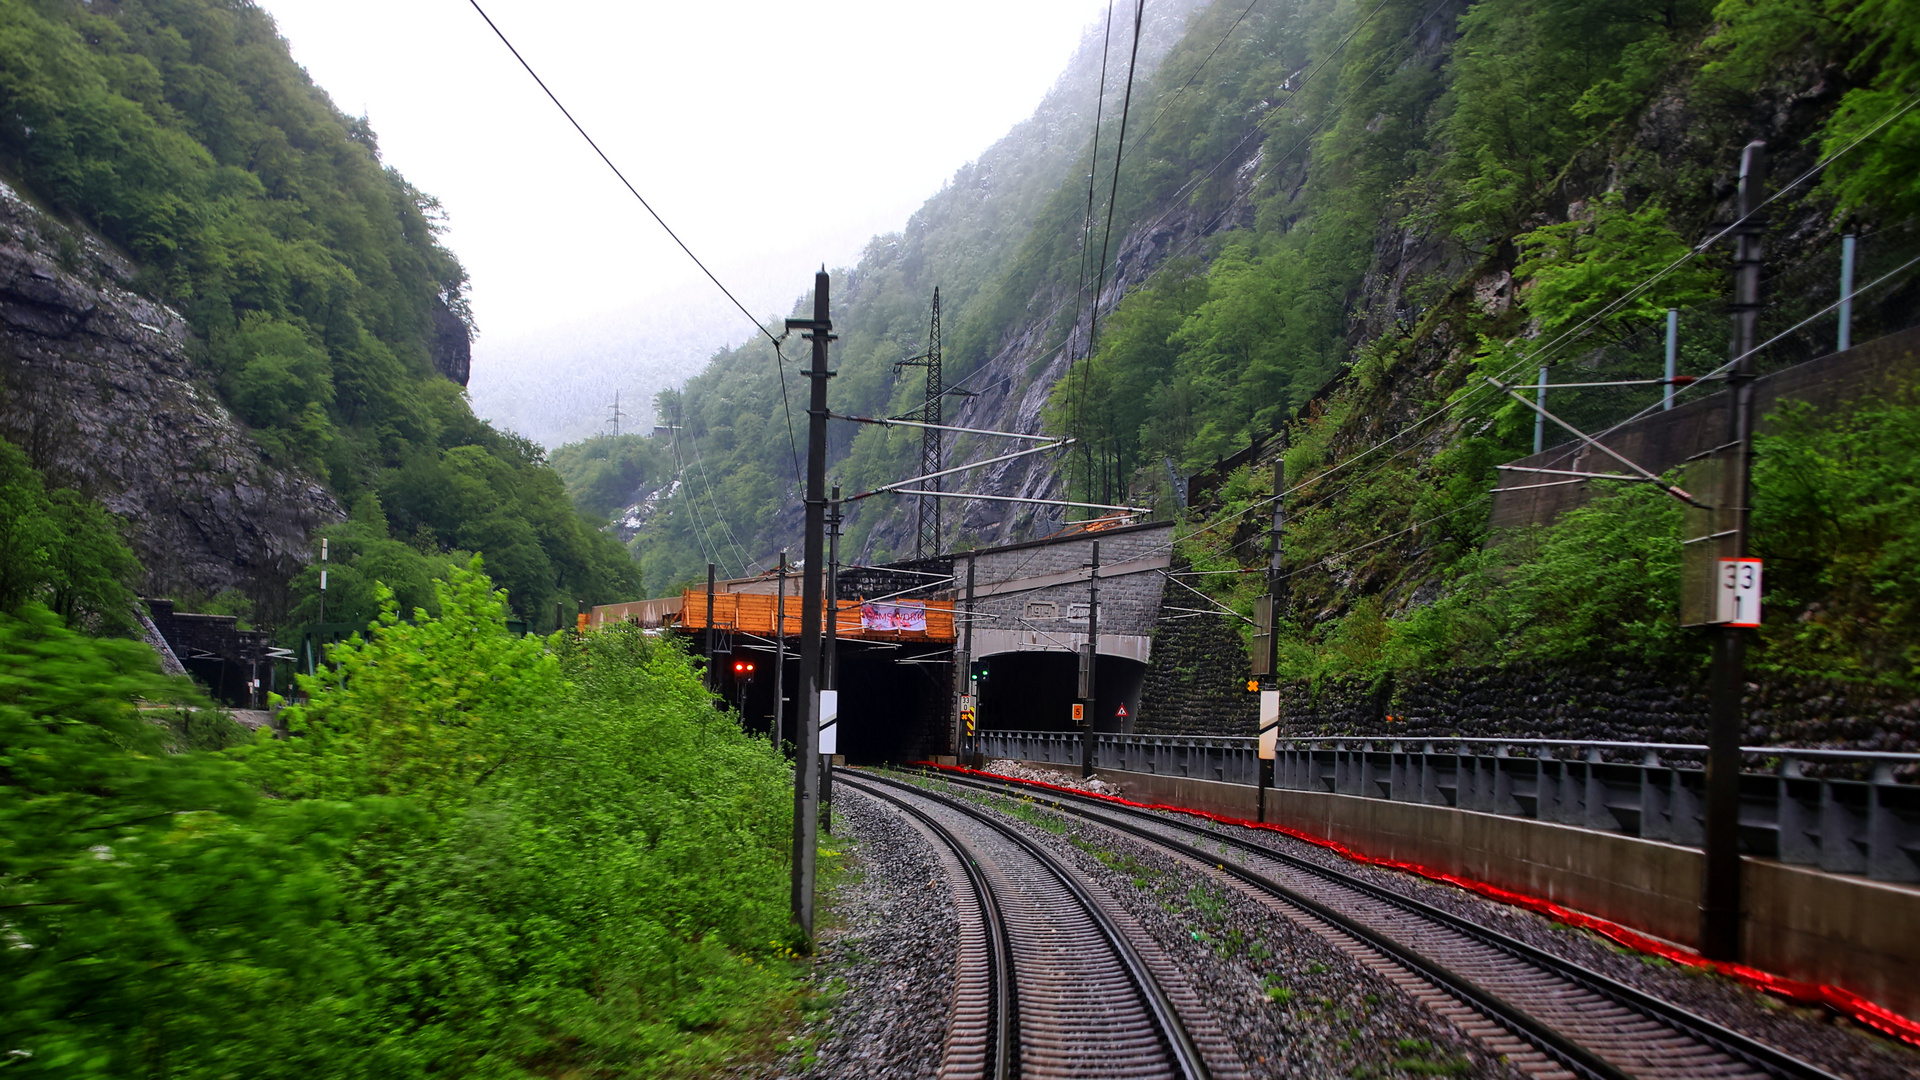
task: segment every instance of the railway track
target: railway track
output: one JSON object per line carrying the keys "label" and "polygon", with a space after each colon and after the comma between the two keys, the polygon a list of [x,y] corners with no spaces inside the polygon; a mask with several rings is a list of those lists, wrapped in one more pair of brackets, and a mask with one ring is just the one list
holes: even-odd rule
{"label": "railway track", "polygon": [[955,1002],[939,1075],[944,1078],[1136,1077],[1199,1080],[1245,1075],[1224,1035],[1211,1025],[1197,999],[1124,912],[1039,846],[991,814],[961,802],[889,778],[841,772],[835,781],[893,806],[946,849],[942,861],[963,876]]}
{"label": "railway track", "polygon": [[1255,839],[1100,800],[1006,782],[941,774],[939,779],[959,787],[1041,800],[1053,807],[1146,843],[1191,864],[1226,876],[1232,884],[1352,955],[1534,1076],[1651,1080],[1709,1077],[1786,1078],[1790,1080],[1836,1080],[1833,1074],[1687,1010],[1552,953],[1366,880],[1268,846]]}

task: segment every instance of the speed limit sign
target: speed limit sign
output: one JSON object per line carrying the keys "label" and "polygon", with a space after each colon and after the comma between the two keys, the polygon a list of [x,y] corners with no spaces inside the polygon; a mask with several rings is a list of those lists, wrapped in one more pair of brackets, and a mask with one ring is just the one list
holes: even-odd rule
{"label": "speed limit sign", "polygon": [[1717,592],[1717,623],[1739,627],[1758,627],[1761,623],[1762,560],[1755,558],[1719,559],[1719,576]]}

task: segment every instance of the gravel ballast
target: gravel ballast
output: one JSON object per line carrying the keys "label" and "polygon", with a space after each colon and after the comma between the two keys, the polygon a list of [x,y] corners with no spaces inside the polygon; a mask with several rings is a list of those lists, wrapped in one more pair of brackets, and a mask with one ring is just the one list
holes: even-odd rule
{"label": "gravel ballast", "polygon": [[1517,1077],[1519,1073],[1454,1027],[1315,934],[1270,911],[1212,874],[1126,838],[1035,804],[934,783],[932,788],[998,813],[1101,887],[1128,911],[1178,969],[1230,1040],[1252,1075],[1263,1077],[1388,1077],[1441,1075]]}
{"label": "gravel ballast", "polygon": [[[1316,934],[1239,891],[1223,878],[1133,840],[1029,800],[992,796],[935,782],[937,788],[1005,817],[1113,896],[1177,967],[1255,1076],[1519,1076],[1513,1066]],[[836,802],[836,828],[849,844],[848,865],[824,915],[818,976],[832,1005],[797,1037],[794,1050],[771,1075],[786,1077],[932,1077],[938,1072],[958,950],[952,883],[932,842],[891,807],[845,788]],[[1406,873],[1357,864],[1331,851],[1283,836],[1217,825],[1183,815],[1164,815],[1184,828],[1237,832],[1271,849],[1356,875],[1561,955],[1789,1051],[1841,1076],[1870,1080],[1920,1076],[1920,1052],[1817,1010],[1794,1008],[1730,980],[1653,960],[1532,913]],[[1035,777],[1059,783],[1073,778],[1031,769]]]}
{"label": "gravel ballast", "polygon": [[1237,834],[1279,852],[1359,877],[1574,961],[1841,1075],[1861,1080],[1891,1080],[1920,1076],[1920,1051],[1819,1009],[1801,1008],[1703,969],[1684,967],[1620,947],[1598,935],[1557,923],[1536,913],[1405,872],[1360,864],[1325,848],[1273,833],[1215,824],[1185,815],[1161,814],[1185,826]]}
{"label": "gravel ballast", "polygon": [[[1359,863],[1323,847],[1274,833],[1218,824],[1193,816],[1162,812],[1157,814],[1182,827],[1234,834],[1275,851],[1355,876],[1519,939],[1686,1008],[1727,1027],[1780,1048],[1832,1072],[1859,1080],[1890,1080],[1920,1076],[1920,1051],[1820,1009],[1799,1007],[1702,969],[1686,967],[1620,947],[1596,934],[1560,924],[1538,914],[1409,873]],[[1022,765],[1019,777],[1080,788],[1077,777]]]}
{"label": "gravel ballast", "polygon": [[852,1080],[917,1080],[937,1075],[950,1007],[958,942],[952,887],[931,844],[898,813],[849,788],[835,787],[834,829],[848,843],[847,864],[832,895],[825,898],[814,977],[831,1002],[823,1017],[806,1024],[795,1039],[796,1048],[771,1075],[786,1078],[830,1078]]}

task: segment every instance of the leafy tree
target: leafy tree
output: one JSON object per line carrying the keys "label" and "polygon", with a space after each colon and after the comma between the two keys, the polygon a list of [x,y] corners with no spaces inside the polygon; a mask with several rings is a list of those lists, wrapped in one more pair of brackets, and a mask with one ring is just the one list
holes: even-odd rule
{"label": "leafy tree", "polygon": [[227,397],[249,423],[262,427],[287,426],[310,405],[329,406],[335,397],[330,359],[325,350],[312,342],[300,327],[262,312],[246,314],[235,331],[221,342]]}
{"label": "leafy tree", "polygon": [[436,585],[435,614],[403,623],[389,592],[373,631],[333,650],[334,672],[303,682],[311,703],[283,713],[296,736],[219,753],[191,750],[171,734],[167,707],[193,703],[190,684],[158,675],[154,653],[138,642],[84,637],[37,604],[0,618],[0,1035],[9,1071],[24,1077],[404,1078],[570,1074],[633,1078],[703,1071],[746,1052],[761,1057],[800,984],[790,966],[786,909],[791,771],[776,751],[715,708],[685,651],[629,628],[545,640],[508,633],[505,602],[473,560]]}
{"label": "leafy tree", "polygon": [[656,490],[669,482],[674,474],[670,456],[657,440],[637,435],[602,436],[563,446],[553,452],[549,459],[577,507],[585,514],[604,519],[630,503],[640,492]]}
{"label": "leafy tree", "polygon": [[133,596],[128,584],[139,574],[138,562],[122,539],[123,524],[92,501],[71,490],[47,490],[43,479],[17,447],[0,439],[0,613],[13,612],[29,602],[47,605],[69,623],[112,632],[127,627],[131,620]]}
{"label": "leafy tree", "polygon": [[[1522,285],[1525,307],[1538,321],[1543,339],[1550,339],[1564,329],[1592,322],[1607,331],[1624,324],[1643,325],[1672,308],[1689,307],[1720,295],[1725,273],[1706,259],[1697,259],[1670,271],[1692,247],[1669,226],[1667,210],[1652,202],[1630,212],[1619,192],[1611,192],[1598,199],[1587,214],[1563,223],[1542,226],[1522,234],[1515,242],[1523,255],[1513,274]],[[1668,271],[1649,289],[1640,286],[1664,271]]]}
{"label": "leafy tree", "polygon": [[1920,447],[1915,447],[1920,405],[1912,388],[1842,410],[1817,410],[1800,403],[1782,409],[1757,441],[1753,524],[1756,552],[1767,560],[1768,619],[1763,630],[1765,663],[1788,674],[1836,676],[1906,688],[1920,686],[1920,579],[1913,562],[1920,550]]}
{"label": "leafy tree", "polygon": [[[445,213],[383,163],[368,124],[342,115],[293,61],[267,14],[256,5],[225,0],[132,0],[108,5],[0,0],[0,157],[37,195],[88,223],[139,260],[138,287],[184,311],[206,345],[216,384],[272,461],[316,473],[347,501],[378,491],[411,539],[429,535],[445,555],[492,542],[523,614],[533,614],[553,598],[627,598],[637,581],[613,545],[585,537],[592,529],[571,514],[538,453],[475,419],[463,394],[434,371],[432,349],[459,345],[469,320],[464,269],[438,240]],[[466,536],[410,497],[432,500],[432,491],[392,480],[415,460],[435,461],[452,454],[465,481],[486,487],[483,527]],[[286,598],[260,595],[262,620],[278,621]]]}

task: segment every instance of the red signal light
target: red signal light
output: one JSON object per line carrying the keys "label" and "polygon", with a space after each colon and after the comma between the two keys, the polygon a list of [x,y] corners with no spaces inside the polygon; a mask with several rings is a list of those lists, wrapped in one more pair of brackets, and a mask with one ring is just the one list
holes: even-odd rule
{"label": "red signal light", "polygon": [[741,679],[750,677],[755,672],[755,666],[752,662],[746,661],[736,661],[733,666],[734,676]]}

